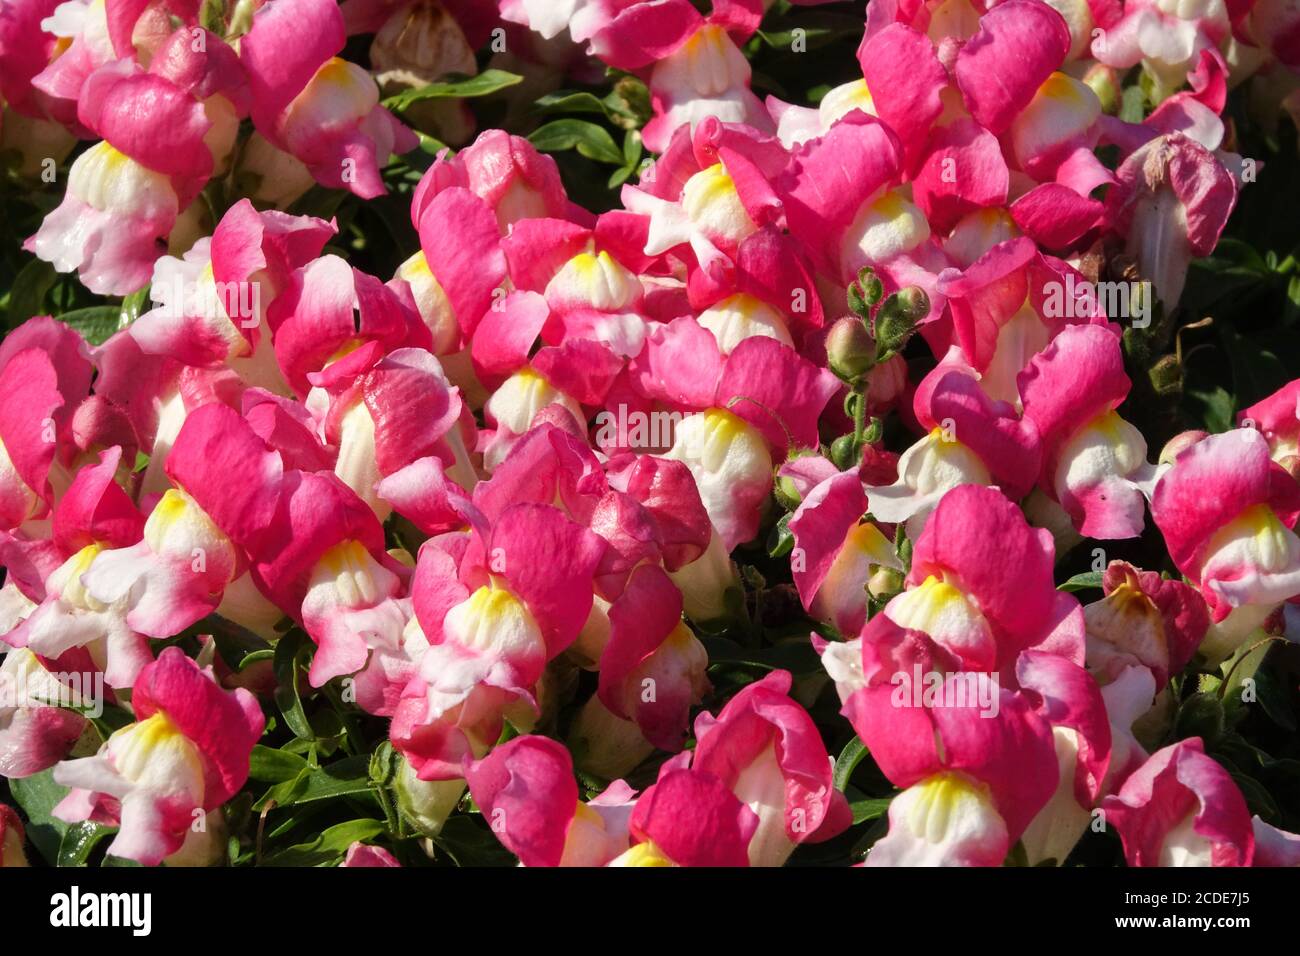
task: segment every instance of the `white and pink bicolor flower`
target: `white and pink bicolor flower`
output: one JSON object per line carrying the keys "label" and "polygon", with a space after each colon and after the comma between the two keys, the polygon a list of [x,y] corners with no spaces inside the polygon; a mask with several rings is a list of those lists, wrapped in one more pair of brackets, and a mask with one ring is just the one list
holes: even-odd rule
{"label": "white and pink bicolor flower", "polygon": [[777,670],[743,689],[724,706],[716,718],[703,712],[696,718],[695,731],[697,742],[691,764],[692,772],[713,774],[757,816],[759,824],[748,845],[748,858],[751,866],[782,866],[799,843],[824,841],[837,835],[849,826],[850,814],[845,797],[832,783],[832,763],[819,732],[808,713],[788,695],[792,680],[789,672]]}
{"label": "white and pink bicolor flower", "polygon": [[989,396],[958,346],[953,345],[937,367],[919,384],[913,397],[913,412],[925,435],[900,455],[897,465],[897,477],[891,484],[867,487],[873,517],[889,523],[905,523],[909,536],[914,539],[921,534],[930,514],[949,491],[960,486],[997,486],[1009,497],[1017,501],[1030,491],[1039,471],[1042,452],[1040,438],[1034,423],[1021,417],[1011,403]]}
{"label": "white and pink bicolor flower", "polygon": [[166,473],[173,483],[149,512],[140,541],[128,547],[101,551],[81,579],[92,598],[107,605],[126,601],[126,624],[134,631],[154,637],[171,637],[218,608],[226,587],[241,577],[272,520],[279,496],[283,465],[279,457],[235,410],[214,402],[190,413],[167,457]]}
{"label": "white and pink bicolor flower", "polygon": [[1239,427],[1227,433],[1210,436],[1184,449],[1158,480],[1151,498],[1152,516],[1163,537],[1175,564],[1198,588],[1210,607],[1215,627],[1203,650],[1209,658],[1222,659],[1279,605],[1300,591],[1300,540],[1292,530],[1300,513],[1300,488],[1293,477],[1270,458],[1268,442],[1257,430]]}
{"label": "white and pink bicolor flower", "polygon": [[[104,295],[126,295],[146,285],[180,213],[187,208],[228,153],[239,118],[225,94],[211,93],[228,106],[209,110],[200,98],[211,84],[221,90],[238,82],[237,66],[212,56],[191,68],[173,58],[159,57],[147,71],[129,59],[100,67],[86,79],[78,100],[78,119],[102,140],[78,157],[70,169],[65,199],[27,242],[28,248],[63,272],[76,271],[88,289]],[[159,123],[170,131],[166,138],[154,135]],[[208,71],[231,74],[208,82]],[[181,45],[188,43],[188,31],[182,31]]]}
{"label": "white and pink bicolor flower", "polygon": [[788,523],[796,545],[791,558],[792,575],[805,609],[813,616],[832,625],[843,635],[857,636],[866,620],[872,577],[882,569],[891,569],[901,575],[904,569],[892,542],[873,521],[864,520],[870,504],[857,468],[825,478],[805,495]]}
{"label": "white and pink bicolor flower", "polygon": [[569,750],[555,740],[529,735],[510,740],[470,766],[467,777],[472,797],[501,843],[519,858],[521,865],[530,867],[605,866],[625,852],[629,844],[629,819],[632,813],[634,792],[620,779],[591,801],[580,800]]}
{"label": "white and pink bicolor flower", "polygon": [[[390,734],[395,747],[404,753],[423,781],[461,778],[465,760],[481,755],[499,735],[505,709],[517,705],[526,711],[536,707],[534,689],[547,662],[573,643],[592,608],[592,578],[606,545],[597,535],[567,519],[556,507],[524,503],[505,509],[489,526],[481,519],[469,533],[453,533],[430,539],[421,548],[411,590],[416,618],[429,645],[397,705]],[[565,562],[553,560],[563,553]]]}
{"label": "white and pink bicolor flower", "polygon": [[54,769],[56,781],[73,789],[53,811],[64,822],[91,821],[119,828],[108,853],[152,867],[181,849],[196,822],[231,798],[246,782],[252,748],[264,729],[265,719],[253,695],[241,689],[228,693],[179,649],[168,648],[140,674],[131,699],[137,720],[115,732],[95,756],[65,761]]}
{"label": "white and pink bicolor flower", "polygon": [[367,505],[331,473],[289,472],[284,479],[276,513],[261,546],[254,553],[253,577],[258,586],[284,613],[300,623],[318,647],[307,677],[316,688],[335,678],[353,676],[356,703],[371,714],[390,715],[424,645],[423,635],[406,633],[412,610],[405,593],[409,571],[384,550],[383,528]]}
{"label": "white and pink bicolor flower", "polygon": [[1087,635],[1086,655],[1088,668],[1103,686],[1118,678],[1126,668],[1136,665],[1150,669],[1156,688],[1162,688],[1187,665],[1205,636],[1210,624],[1210,615],[1206,603],[1197,590],[1181,581],[1163,578],[1157,571],[1142,571],[1123,561],[1111,561],[1102,577],[1103,598],[1084,607]]}
{"label": "white and pink bicolor flower", "polygon": [[1131,384],[1125,372],[1118,329],[1099,325],[1066,326],[1017,376],[1025,417],[1036,426],[1044,451],[1039,486],[1066,510],[1079,533],[1092,538],[1110,539],[1136,537],[1144,527],[1145,499],[1154,484],[1155,470],[1148,462],[1145,438],[1115,411],[1126,399]]}
{"label": "white and pink bicolor flower", "polygon": [[104,452],[98,465],[84,465],[52,514],[52,541],[60,563],[44,580],[44,598],[25,620],[2,638],[14,648],[27,648],[49,660],[83,647],[103,666],[107,683],[114,687],[130,687],[139,671],[153,659],[146,637],[128,624],[129,602],[125,596],[108,603],[94,597],[81,580],[102,554],[136,545],[143,537],[146,521],[116,480],[122,453],[116,446]]}
{"label": "white and pink bicolor flower", "polygon": [[587,771],[609,780],[629,772],[656,748],[672,753],[682,750],[688,729],[690,707],[699,704],[711,687],[706,676],[708,654],[682,619],[682,595],[662,567],[646,563],[634,569],[622,594],[608,606],[609,635],[599,659],[598,690],[578,714],[571,734],[585,745],[580,765]]}
{"label": "white and pink bicolor flower", "polygon": [[[1060,771],[1051,725],[1039,715],[1026,696],[993,683],[988,701],[975,699],[982,695],[958,693],[956,687],[972,685],[955,657],[918,631],[905,629],[878,615],[891,630],[862,641],[862,670],[852,681],[843,710],[887,778],[904,790],[890,802],[888,833],[874,845],[867,858],[867,866],[998,866],[1057,789]],[[942,688],[932,705],[910,706],[907,690],[917,671],[942,676]]]}
{"label": "white and pink bicolor flower", "polygon": [[331,188],[346,189],[367,200],[386,192],[380,172],[391,154],[407,152],[418,144],[415,135],[379,104],[379,90],[373,78],[364,69],[339,57],[346,40],[344,18],[334,0],[272,0],[256,12],[251,30],[240,41],[240,57],[248,75],[254,124],[265,138],[304,163],[318,182]]}
{"label": "white and pink bicolor flower", "polygon": [[687,0],[656,0],[632,4],[620,11],[592,37],[591,48],[602,61],[619,69],[646,74],[655,115],[642,131],[646,147],[655,152],[662,151],[675,131],[684,125],[692,129],[708,117],[731,123],[744,123],[766,132],[774,126],[757,97],[750,91],[751,67],[737,45],[750,37],[758,27],[763,11],[759,0],[714,0],[711,14],[705,17]]}
{"label": "white and pink bicolor flower", "polygon": [[1227,770],[1205,753],[1201,738],[1188,738],[1158,751],[1127,779],[1118,793],[1102,801],[1107,820],[1119,831],[1129,866],[1250,866],[1255,852],[1254,827],[1243,796]]}
{"label": "white and pink bicolor flower", "polygon": [[217,225],[211,239],[200,239],[181,259],[165,255],[155,263],[150,295],[158,305],[131,324],[128,331],[145,353],[170,357],[185,365],[209,368],[231,367],[250,385],[289,395],[289,389],[276,363],[266,311],[281,290],[291,285],[291,274],[316,258],[337,227],[314,217],[292,216],[274,210],[258,212],[246,198],[232,206]]}
{"label": "white and pink bicolor flower", "polygon": [[1084,646],[1084,619],[1079,603],[1073,596],[1056,590],[1053,579],[1055,551],[1050,532],[1030,527],[1017,507],[996,490],[967,484],[946,493],[915,543],[905,589],[868,622],[862,633],[865,651],[879,629],[888,634],[891,625],[921,632],[961,661],[964,670],[998,673],[1010,679],[1020,652],[1032,648],[1060,653],[1082,664]]}

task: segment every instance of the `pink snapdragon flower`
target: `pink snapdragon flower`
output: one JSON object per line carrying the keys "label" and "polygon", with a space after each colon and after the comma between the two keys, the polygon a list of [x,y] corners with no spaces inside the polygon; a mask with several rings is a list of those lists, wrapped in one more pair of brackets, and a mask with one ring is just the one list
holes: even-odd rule
{"label": "pink snapdragon flower", "polygon": [[[215,36],[196,47],[188,29],[178,31],[146,70],[128,58],[103,65],[87,77],[78,94],[78,122],[102,140],[77,158],[69,172],[67,192],[62,203],[27,242],[28,248],[63,272],[76,271],[89,290],[106,295],[127,295],[145,285],[177,219],[230,154],[239,121],[237,102],[244,102],[242,71],[230,50]],[[171,131],[165,140],[152,135],[157,123]]]}
{"label": "pink snapdragon flower", "polygon": [[1105,798],[1102,805],[1108,820],[1119,831],[1129,866],[1250,866],[1255,849],[1254,828],[1244,799],[1234,780],[1222,766],[1205,754],[1201,738],[1188,738],[1159,751],[1125,781],[1118,794]]}
{"label": "pink snapdragon flower", "polygon": [[864,519],[870,504],[857,469],[833,474],[808,491],[788,523],[796,545],[791,558],[792,575],[805,610],[818,619],[833,625],[842,635],[857,635],[866,621],[867,601],[875,575],[886,568],[901,574],[904,570],[891,540],[887,538],[878,525]]}
{"label": "pink snapdragon flower", "polygon": [[103,690],[102,675],[87,652],[79,650],[69,652],[57,660],[43,659],[28,649],[19,647],[7,651],[0,665],[0,775],[14,780],[42,772],[67,757],[91,723],[87,718],[69,707],[75,706],[93,710],[104,700],[95,701],[96,686]]}
{"label": "pink snapdragon flower", "polygon": [[538,152],[527,139],[496,129],[484,131],[468,146],[453,155],[442,152],[421,179],[411,197],[412,221],[417,224],[433,198],[446,189],[457,187],[468,189],[490,206],[503,236],[520,220],[540,218],[569,218],[570,214],[587,215],[568,201],[554,158]]}
{"label": "pink snapdragon flower", "polygon": [[1061,866],[1092,820],[1094,809],[1101,800],[1111,761],[1112,730],[1104,697],[1094,678],[1075,661],[1056,654],[1027,650],[1016,662],[1016,680],[1025,696],[1034,703],[1037,714],[1051,726],[1058,764],[1057,789],[1020,838],[1031,866],[1050,860]]}
{"label": "pink snapdragon flower", "polygon": [[420,633],[407,633],[412,611],[405,590],[410,571],[385,551],[382,527],[371,510],[332,474],[289,472],[284,479],[277,510],[261,547],[256,549],[253,575],[258,587],[286,614],[300,623],[318,647],[307,678],[316,688],[337,677],[353,676],[353,700],[371,714],[390,715],[420,653],[426,645]]}
{"label": "pink snapdragon flower", "polygon": [[1021,417],[1011,403],[988,396],[977,373],[967,363],[960,348],[954,345],[935,369],[919,385],[913,397],[913,411],[918,425],[927,433],[903,453],[898,460],[896,481],[888,485],[867,487],[873,517],[892,523],[906,522],[907,533],[914,539],[920,535],[935,507],[951,489],[965,485],[998,487],[1015,501],[1029,492],[1039,471],[1042,454],[1041,439],[1034,421]]}
{"label": "pink snapdragon flower", "polygon": [[631,370],[636,390],[671,407],[696,411],[677,424],[673,446],[664,457],[684,462],[691,470],[716,530],[728,551],[756,534],[760,508],[772,487],[772,466],[793,448],[817,445],[817,419],[840,383],[827,369],[819,368],[773,338],[756,336],[745,339],[723,360],[714,338],[689,316],[655,328]]}
{"label": "pink snapdragon flower", "polygon": [[334,0],[273,0],[257,11],[251,30],[240,41],[240,58],[248,74],[254,124],[265,139],[302,161],[321,185],[351,191],[365,200],[386,192],[379,170],[393,152],[404,153],[418,145],[415,135],[379,104],[379,93],[373,79],[360,67],[338,57],[346,40],[343,15]]}
{"label": "pink snapdragon flower", "polygon": [[1296,458],[1300,456],[1300,379],[1289,383],[1267,397],[1238,413],[1237,420],[1239,425],[1250,425],[1260,430],[1268,442],[1271,456],[1285,467],[1294,466]]}
{"label": "pink snapdragon flower", "polygon": [[141,672],[131,700],[137,720],[112,734],[95,756],[65,761],[55,768],[56,781],[73,789],[53,811],[64,822],[92,821],[119,828],[108,853],[152,867],[181,848],[195,824],[232,797],[247,779],[251,749],[264,730],[265,720],[253,696],[242,689],[227,693],[179,649],[173,646]]}
{"label": "pink snapdragon flower", "polygon": [[180,259],[166,255],[155,263],[150,292],[159,306],[141,315],[127,330],[145,353],[170,357],[185,365],[207,368],[231,367],[246,383],[289,395],[289,388],[276,362],[266,312],[279,293],[292,284],[292,273],[316,258],[337,227],[314,217],[296,217],[275,211],[257,212],[246,198],[232,206],[217,225],[211,239],[201,239]]}
{"label": "pink snapdragon flower", "polygon": [[75,649],[86,648],[102,664],[110,687],[130,687],[139,671],[153,659],[146,637],[128,624],[128,602],[123,599],[107,602],[94,598],[81,579],[102,554],[134,546],[143,538],[146,521],[117,482],[121,451],[116,447],[104,452],[98,465],[83,467],[53,513],[52,542],[57,550],[59,565],[43,580],[44,600],[16,627],[2,638],[14,648],[27,648],[47,659],[55,659]]}
{"label": "pink snapdragon flower", "polygon": [[1090,669],[1102,684],[1107,684],[1128,667],[1138,665],[1150,669],[1157,687],[1164,687],[1172,676],[1182,671],[1202,641],[1210,624],[1209,612],[1204,600],[1196,590],[1181,581],[1165,579],[1158,572],[1142,571],[1123,561],[1111,561],[1102,578],[1104,598],[1084,607],[1087,635],[1087,662]]}
{"label": "pink snapdragon flower", "polygon": [[1094,539],[1137,537],[1144,527],[1145,497],[1154,485],[1155,469],[1148,463],[1146,443],[1141,433],[1115,411],[1127,396],[1131,384],[1125,372],[1118,329],[1097,325],[1077,325],[1064,328],[1017,378],[1026,418],[1036,425],[1043,448],[1043,463],[1038,485],[1066,510],[1079,533]]}
{"label": "pink snapdragon flower", "polygon": [[632,812],[634,792],[620,779],[592,801],[580,800],[569,750],[554,740],[538,736],[521,736],[505,743],[471,766],[467,774],[471,792],[493,832],[524,866],[605,866],[625,852],[629,844],[629,818]]}
{"label": "pink snapdragon flower", "polygon": [[1222,659],[1300,586],[1300,541],[1292,529],[1300,512],[1300,489],[1293,478],[1269,457],[1269,442],[1255,429],[1239,428],[1227,433],[1210,436],[1183,450],[1157,482],[1151,499],[1152,517],[1160,529],[1175,565],[1196,585],[1210,607],[1215,626],[1201,651],[1212,660]]}
{"label": "pink snapdragon flower", "polygon": [[[1061,775],[1051,725],[1037,714],[1026,696],[993,683],[987,709],[972,693],[962,697],[956,688],[972,686],[955,657],[921,633],[895,625],[880,614],[876,617],[892,629],[863,640],[862,668],[843,709],[886,777],[904,790],[890,802],[888,833],[869,851],[867,866],[912,865],[997,866],[1052,797]],[[910,706],[909,684],[918,668],[921,673],[942,675],[942,688],[932,705]]]}
{"label": "pink snapdragon flower", "polygon": [[[548,505],[518,504],[506,509],[488,526],[483,522],[467,533],[453,533],[430,539],[421,549],[411,592],[417,621],[429,645],[397,705],[390,734],[395,747],[407,757],[423,781],[461,778],[465,760],[481,755],[499,734],[505,710],[513,706],[520,721],[536,708],[535,687],[547,662],[572,644],[591,610],[592,578],[605,547],[604,541]],[[562,564],[549,559],[555,553],[569,556]]]}
{"label": "pink snapdragon flower", "polygon": [[1054,546],[1049,532],[1029,527],[1019,509],[995,489],[966,485],[947,492],[916,541],[904,591],[893,598],[863,629],[864,653],[878,631],[887,635],[894,626],[921,632],[962,662],[963,669],[1010,675],[1021,652],[1031,648],[1053,651],[1083,663],[1084,621],[1080,605],[1073,596],[1056,590],[1053,581]]}
{"label": "pink snapdragon flower", "polygon": [[656,783],[639,795],[628,823],[632,846],[607,865],[620,866],[748,866],[748,846],[760,826],[757,815],[717,777],[707,771],[686,768],[686,759],[679,758],[663,763]]}
{"label": "pink snapdragon flower", "polygon": [[68,468],[77,452],[73,428],[77,409],[86,398],[93,370],[84,340],[65,325],[45,316],[32,319],[7,335],[0,349],[0,529],[19,532],[26,523],[44,518],[73,479]]}
{"label": "pink snapdragon flower", "polygon": [[780,227],[785,211],[774,184],[788,163],[788,154],[777,140],[750,126],[723,122],[713,118],[705,120],[692,130],[679,129],[656,162],[645,170],[638,185],[625,185],[622,190],[623,205],[630,212],[650,218],[644,248],[647,255],[656,256],[669,251],[683,260],[692,260],[707,272],[725,271],[735,261],[744,242],[765,227]]}
{"label": "pink snapdragon flower", "polygon": [[[167,458],[166,472],[173,483],[149,512],[141,540],[131,546],[99,552],[81,580],[92,599],[110,605],[126,601],[126,623],[132,630],[151,636],[170,637],[217,609],[227,586],[241,577],[275,513],[283,470],[279,454],[268,447],[236,411],[215,402],[191,412]],[[247,476],[241,481],[231,482],[230,475]]]}
{"label": "pink snapdragon flower", "polygon": [[[399,266],[390,284],[417,313],[429,331],[433,353],[440,356],[462,351],[489,307],[500,307],[507,264],[499,241],[516,217],[523,219],[533,212],[535,203],[556,216],[565,199],[552,160],[513,142],[502,143],[487,132],[450,161],[441,156],[420,181],[412,197],[411,220],[420,237],[420,249]],[[446,227],[451,221],[458,225],[454,230]]]}
{"label": "pink snapdragon flower", "polygon": [[698,705],[711,687],[706,676],[708,653],[682,619],[683,600],[680,592],[663,568],[647,564],[634,569],[622,594],[608,606],[609,635],[599,659],[599,681],[596,696],[588,700],[577,716],[570,734],[581,754],[582,769],[607,779],[616,779],[631,771],[656,748],[672,753],[681,750],[687,733],[690,707]]}
{"label": "pink snapdragon flower", "polygon": [[651,0],[627,6],[593,36],[591,47],[603,62],[622,70],[645,73],[655,115],[641,132],[646,146],[657,153],[663,150],[676,130],[683,125],[693,128],[707,118],[750,125],[766,132],[773,127],[759,99],[750,91],[751,67],[736,44],[749,38],[758,27],[763,11],[757,0],[715,0],[707,18],[686,0]]}
{"label": "pink snapdragon flower", "polygon": [[752,866],[781,866],[799,843],[824,841],[841,833],[850,823],[849,807],[842,793],[832,785],[832,763],[816,727],[805,710],[789,697],[791,674],[779,670],[744,688],[723,707],[716,718],[702,712],[694,724],[697,743],[691,763],[692,771],[713,774],[757,816],[759,824],[748,845],[748,859]]}

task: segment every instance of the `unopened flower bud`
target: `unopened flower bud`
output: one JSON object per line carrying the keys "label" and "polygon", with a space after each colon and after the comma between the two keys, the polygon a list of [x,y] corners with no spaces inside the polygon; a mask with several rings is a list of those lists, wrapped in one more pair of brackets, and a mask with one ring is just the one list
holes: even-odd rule
{"label": "unopened flower bud", "polygon": [[852,382],[868,372],[874,365],[876,348],[870,334],[862,322],[854,317],[843,317],[833,325],[826,339],[826,348],[829,367],[839,377],[847,382]]}
{"label": "unopened flower bud", "polygon": [[847,299],[850,310],[863,319],[869,318],[871,310],[879,303],[884,294],[883,285],[880,279],[869,266],[864,266],[859,272],[857,277],[847,288]]}
{"label": "unopened flower bud", "polygon": [[1176,356],[1172,355],[1165,355],[1152,365],[1148,373],[1155,392],[1160,395],[1174,394],[1181,391],[1183,383],[1183,369]]}
{"label": "unopened flower bud", "polygon": [[1083,82],[1094,92],[1101,104],[1103,112],[1107,114],[1115,114],[1119,108],[1121,97],[1120,83],[1114,70],[1109,67],[1096,62],[1083,76]]}
{"label": "unopened flower bud", "polygon": [[1209,433],[1203,430],[1189,430],[1176,435],[1167,442],[1162,449],[1159,456],[1159,464],[1172,464],[1177,457],[1185,450],[1205,438],[1209,437]]}
{"label": "unopened flower bud", "polygon": [[904,576],[902,572],[894,568],[881,565],[876,567],[867,582],[867,590],[873,597],[881,598],[893,595],[903,590],[904,582]]}
{"label": "unopened flower bud", "polygon": [[788,511],[794,511],[800,504],[803,499],[793,478],[781,474],[781,469],[787,464],[799,458],[811,456],[819,456],[819,448],[806,448],[794,447],[783,464],[773,469],[774,483],[774,494],[779,504]]}
{"label": "unopened flower bud", "polygon": [[889,296],[885,301],[876,317],[875,324],[876,337],[883,354],[901,351],[914,329],[917,322],[929,312],[929,301],[927,295],[918,287],[907,287]]}
{"label": "unopened flower bud", "polygon": [[830,450],[831,461],[841,471],[847,470],[857,464],[857,460],[860,449],[852,434],[845,434],[835,439],[832,443]]}

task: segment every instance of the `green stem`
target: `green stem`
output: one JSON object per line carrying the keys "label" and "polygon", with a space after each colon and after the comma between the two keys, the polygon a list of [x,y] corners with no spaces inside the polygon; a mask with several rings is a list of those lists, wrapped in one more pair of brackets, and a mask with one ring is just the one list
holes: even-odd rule
{"label": "green stem", "polygon": [[855,385],[854,390],[857,400],[854,405],[854,437],[855,449],[861,445],[864,436],[866,424],[866,413],[867,405],[864,385]]}

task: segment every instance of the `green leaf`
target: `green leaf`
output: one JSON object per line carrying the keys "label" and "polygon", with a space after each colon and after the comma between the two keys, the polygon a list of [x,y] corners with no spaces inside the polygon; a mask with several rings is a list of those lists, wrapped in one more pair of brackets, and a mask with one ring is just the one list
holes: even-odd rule
{"label": "green leaf", "polygon": [[54,782],[52,768],[28,777],[11,779],[8,783],[11,793],[28,818],[26,836],[50,865],[57,865],[62,841],[69,825],[51,816],[51,811],[66,796],[68,789]]}
{"label": "green leaf", "polygon": [[254,746],[250,759],[249,778],[259,781],[277,783],[294,779],[304,772],[310,769],[308,762],[300,756],[277,749],[266,747],[260,744]]}
{"label": "green leaf", "polygon": [[1200,737],[1208,744],[1213,743],[1223,732],[1225,725],[1224,707],[1216,694],[1196,693],[1186,699],[1180,708],[1176,720],[1176,736],[1180,739],[1192,737]]}
{"label": "green leaf", "polygon": [[886,814],[892,801],[893,797],[869,798],[853,801],[849,804],[852,817],[852,823],[855,825],[880,818]]}
{"label": "green leaf", "polygon": [[714,636],[702,636],[701,641],[708,652],[710,666],[722,664],[738,664],[756,667],[765,670],[785,669],[796,675],[812,674],[820,670],[820,660],[807,640],[787,642],[768,647],[758,648],[744,647],[730,639]]}
{"label": "green leaf", "polygon": [[1204,391],[1187,390],[1186,396],[1192,406],[1197,410],[1208,431],[1216,433],[1226,432],[1235,426],[1234,418],[1237,404],[1235,398],[1219,385]]}
{"label": "green leaf", "polygon": [[294,778],[281,783],[271,789],[258,805],[264,805],[273,799],[278,807],[294,806],[344,797],[373,797],[373,786],[369,773],[370,755],[358,755],[345,758],[318,768],[304,770]]}
{"label": "green leaf", "polygon": [[516,857],[504,848],[488,826],[483,823],[481,816],[457,814],[447,820],[434,842],[457,866],[514,866],[517,862]]}
{"label": "green leaf", "polygon": [[1252,777],[1239,772],[1229,772],[1246,800],[1249,811],[1267,820],[1280,821],[1281,816],[1279,807],[1267,788],[1257,780]]}
{"label": "green leaf", "polygon": [[1257,697],[1258,703],[1271,720],[1279,726],[1293,733],[1297,730],[1297,723],[1295,714],[1285,689],[1270,669],[1263,668],[1255,673]]}
{"label": "green leaf", "polygon": [[420,101],[431,99],[483,97],[522,82],[523,76],[500,70],[490,69],[471,77],[437,82],[401,92],[383,100],[383,106],[391,110],[401,111]]}
{"label": "green leaf", "polygon": [[341,860],[350,846],[355,842],[371,840],[385,832],[385,826],[381,821],[370,819],[357,819],[329,827],[313,840],[298,844],[265,858],[263,864],[269,866],[319,866],[335,864]]}
{"label": "green leaf", "polygon": [[586,92],[571,92],[559,91],[539,98],[535,104],[540,112],[549,114],[558,113],[589,113],[608,115],[610,111],[606,103],[592,93]]}
{"label": "green leaf", "polygon": [[1103,572],[1097,571],[1090,571],[1074,575],[1058,586],[1057,590],[1071,592],[1102,588],[1102,582]]}
{"label": "green leaf", "polygon": [[636,172],[640,164],[643,151],[642,139],[639,131],[632,129],[626,133],[623,143],[623,168],[614,172],[606,185],[612,190],[619,187]]}
{"label": "green leaf", "polygon": [[274,656],[274,649],[269,648],[252,651],[246,654],[241,658],[236,669],[241,672],[253,664],[263,660],[273,660]]}
{"label": "green leaf", "polygon": [[545,152],[557,152],[576,149],[579,154],[589,159],[617,166],[624,165],[623,153],[605,128],[589,122],[573,119],[562,119],[545,124],[529,135],[529,141],[539,150]]}
{"label": "green leaf", "polygon": [[841,752],[835,763],[833,775],[833,784],[835,788],[844,791],[852,773],[868,752],[864,743],[855,735],[844,748]]}
{"label": "green leaf", "polygon": [[275,648],[274,669],[277,682],[274,698],[290,730],[299,738],[314,739],[315,735],[304,711],[298,685],[298,672],[305,664],[310,652],[305,642],[307,638],[300,632],[294,631],[282,637]]}
{"label": "green leaf", "polygon": [[114,831],[111,828],[87,821],[67,826],[59,848],[57,865],[61,867],[86,867],[90,856],[97,845],[106,835]]}
{"label": "green leaf", "polygon": [[14,279],[8,301],[7,320],[9,328],[15,328],[28,319],[42,312],[45,297],[57,279],[57,273],[52,264],[39,259],[33,259],[24,266]]}
{"label": "green leaf", "polygon": [[92,345],[100,345],[119,330],[122,311],[120,306],[95,306],[73,311],[60,316],[60,320],[75,330]]}
{"label": "green leaf", "polygon": [[789,520],[791,516],[788,512],[780,518],[773,527],[767,539],[767,547],[769,555],[774,558],[779,558],[783,557],[791,552],[795,543],[793,533],[789,528]]}
{"label": "green leaf", "polygon": [[1254,340],[1239,334],[1225,324],[1216,323],[1231,370],[1235,396],[1239,407],[1246,407],[1266,397],[1287,383],[1291,378],[1283,362],[1273,353]]}
{"label": "green leaf", "polygon": [[119,328],[124,328],[132,323],[144,312],[148,311],[151,303],[150,296],[150,286],[146,286],[124,298],[120,308],[119,321]]}

